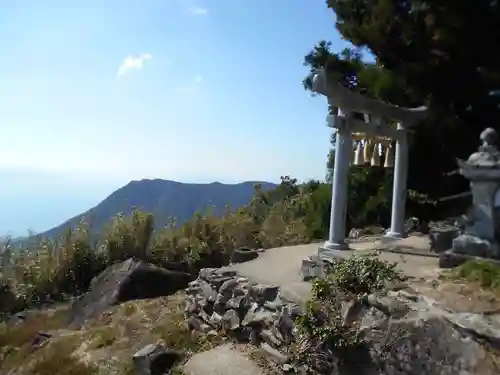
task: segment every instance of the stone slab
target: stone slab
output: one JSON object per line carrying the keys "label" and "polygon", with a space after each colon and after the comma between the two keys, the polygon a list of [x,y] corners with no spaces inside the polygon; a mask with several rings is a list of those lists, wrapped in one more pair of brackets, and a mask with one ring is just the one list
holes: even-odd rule
{"label": "stone slab", "polygon": [[183,368],[184,375],[266,375],[259,367],[243,353],[235,349],[232,343],[228,343],[210,350],[196,354],[187,361]]}

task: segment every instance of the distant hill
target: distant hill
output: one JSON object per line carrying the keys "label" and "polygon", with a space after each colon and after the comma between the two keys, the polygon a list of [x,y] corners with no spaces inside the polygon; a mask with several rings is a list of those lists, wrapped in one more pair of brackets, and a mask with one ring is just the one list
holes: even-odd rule
{"label": "distant hill", "polygon": [[223,212],[226,205],[236,209],[246,205],[254,195],[254,184],[261,184],[263,190],[273,189],[277,185],[266,182],[256,182],[250,181],[237,184],[224,184],[216,182],[208,184],[183,183],[167,180],[156,179],[150,180],[133,181],[114,192],[96,206],[85,212],[72,218],[58,226],[38,235],[47,238],[56,238],[65,232],[68,228],[76,226],[84,218],[91,219],[93,229],[100,230],[112,217],[121,212],[129,215],[135,207],[154,214],[156,227],[161,227],[165,225],[169,217],[175,217],[178,223],[184,222],[192,217],[197,212],[203,211],[211,207],[216,215],[220,216]]}

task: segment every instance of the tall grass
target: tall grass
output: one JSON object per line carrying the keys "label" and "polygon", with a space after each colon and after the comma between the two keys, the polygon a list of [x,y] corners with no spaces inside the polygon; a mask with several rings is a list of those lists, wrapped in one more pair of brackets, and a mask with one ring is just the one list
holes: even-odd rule
{"label": "tall grass", "polygon": [[88,223],[84,222],[69,230],[57,240],[41,240],[37,245],[21,251],[6,247],[3,252],[0,273],[0,313],[8,313],[28,307],[54,303],[85,292],[93,278],[108,266],[131,257],[162,266],[176,266],[186,272],[196,272],[202,267],[217,267],[228,263],[233,250],[240,247],[260,248],[307,242],[312,239],[307,226],[304,208],[309,197],[307,193],[298,193],[291,197],[284,195],[272,199],[257,190],[255,198],[246,207],[236,210],[228,208],[225,215],[217,218],[211,211],[196,215],[190,220],[178,226],[173,219],[163,228],[155,230],[154,217],[150,214],[136,209],[128,216],[119,213],[102,229],[98,238],[90,232]]}
{"label": "tall grass", "polygon": [[[218,267],[228,262],[233,250],[240,247],[265,248],[310,242],[314,239],[324,238],[328,229],[332,186],[313,181],[303,185],[297,185],[297,180],[282,176],[281,184],[273,190],[263,192],[257,184],[253,199],[243,208],[235,210],[228,207],[223,217],[217,217],[209,211],[195,215],[192,219],[179,225],[172,219],[164,228],[156,229],[153,215],[136,209],[129,215],[118,214],[101,230],[98,236],[90,231],[88,223],[82,222],[55,240],[42,240],[23,251],[16,251],[7,243],[0,255],[0,314],[20,310],[24,308],[63,300],[86,291],[93,277],[110,265],[132,257],[165,267],[171,267],[195,274],[201,267]],[[371,199],[374,191],[366,188],[366,173],[358,171],[352,175],[364,178],[352,178],[348,204],[348,226],[361,226],[381,223],[381,216],[388,204],[384,194],[377,195],[377,199]]]}

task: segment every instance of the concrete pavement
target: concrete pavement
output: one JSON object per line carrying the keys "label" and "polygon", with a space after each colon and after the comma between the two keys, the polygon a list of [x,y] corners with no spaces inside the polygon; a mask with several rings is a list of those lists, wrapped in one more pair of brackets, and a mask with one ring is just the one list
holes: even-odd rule
{"label": "concrete pavement", "polygon": [[[258,258],[248,262],[232,265],[232,269],[236,270],[239,274],[257,282],[269,284],[276,284],[280,286],[282,295],[286,298],[298,302],[304,302],[309,298],[311,290],[311,283],[302,280],[301,269],[302,260],[317,254],[317,250],[321,243],[312,243],[303,245],[291,246],[269,249],[260,254]],[[366,254],[375,249],[392,249],[391,252],[382,252],[379,258],[389,262],[397,262],[400,270],[407,276],[417,278],[426,278],[435,276],[439,273],[438,258],[415,255],[401,254],[397,253],[398,246],[402,249],[414,251],[418,253],[428,253],[429,244],[427,238],[414,236],[388,244],[383,244],[379,239],[370,239],[354,241],[349,245],[353,250],[338,251],[337,255],[344,258],[356,254]]]}

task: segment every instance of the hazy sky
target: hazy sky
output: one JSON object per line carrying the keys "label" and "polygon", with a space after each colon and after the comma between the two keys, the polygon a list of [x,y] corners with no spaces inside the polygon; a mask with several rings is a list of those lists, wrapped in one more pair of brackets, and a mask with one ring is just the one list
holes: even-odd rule
{"label": "hazy sky", "polygon": [[0,5],[0,122],[2,141],[0,153],[0,233],[21,234],[30,228],[40,232],[89,208],[129,181],[145,178],[160,178],[191,182],[259,180],[277,181],[281,175],[292,175],[300,180],[323,179],[331,129],[325,127],[326,101],[321,98],[311,98],[300,84],[307,71],[302,64],[304,55],[321,39],[331,40],[338,51],[346,45],[335,30],[333,12],[327,9],[324,0],[40,0],[1,0]]}

